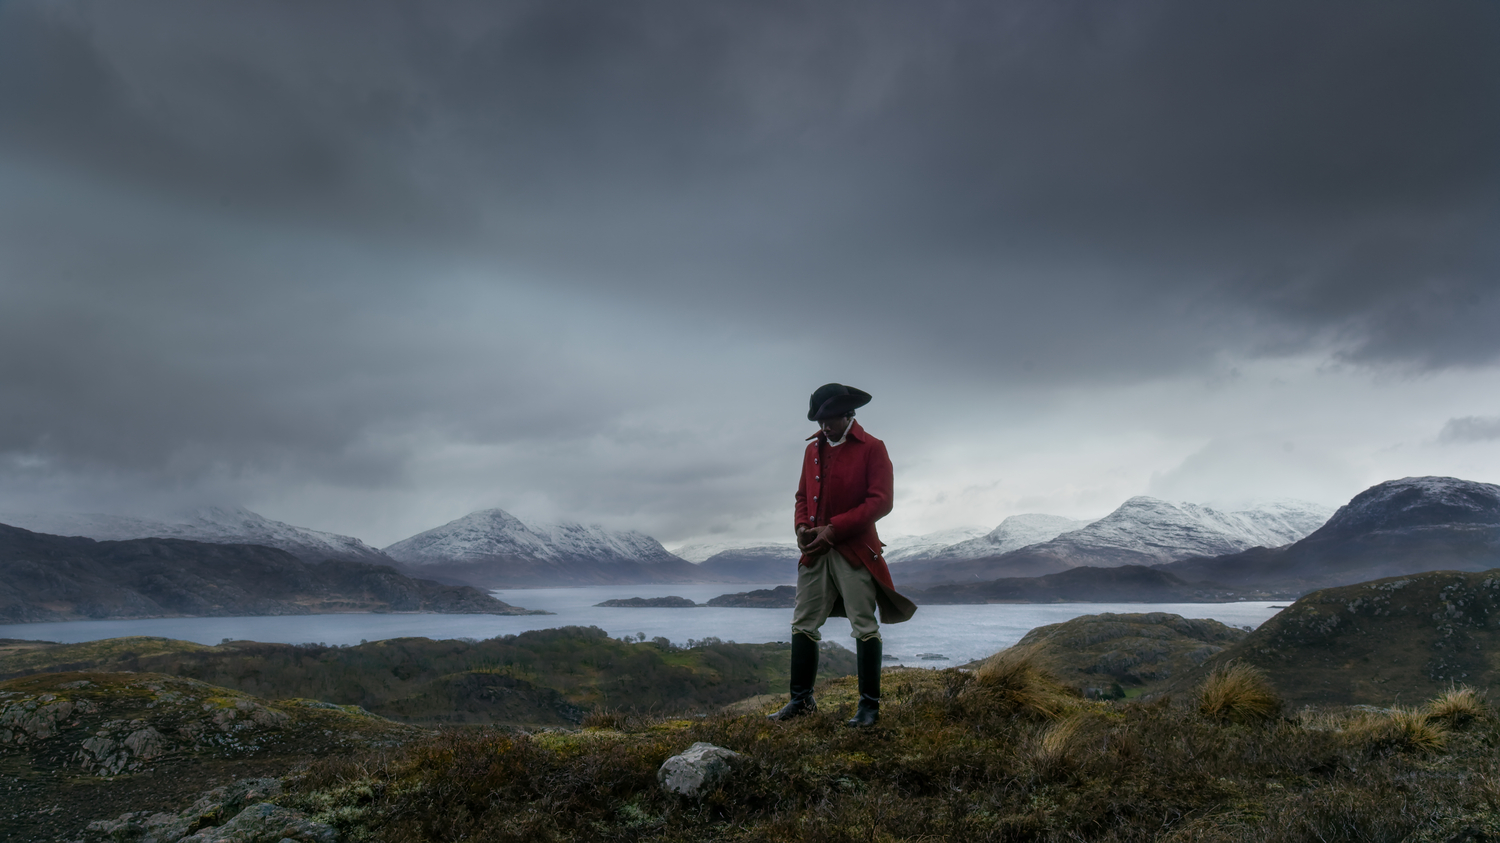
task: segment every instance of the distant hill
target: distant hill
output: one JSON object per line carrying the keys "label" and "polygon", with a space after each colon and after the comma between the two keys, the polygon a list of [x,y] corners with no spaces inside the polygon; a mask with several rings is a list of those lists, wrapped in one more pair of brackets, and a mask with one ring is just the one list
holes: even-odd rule
{"label": "distant hill", "polygon": [[1420,703],[1458,683],[1468,685],[1495,698],[1500,692],[1500,665],[1493,657],[1500,647],[1500,569],[1481,572],[1436,571],[1319,590],[1296,601],[1243,640],[1172,682],[1172,689],[1189,689],[1216,666],[1234,659],[1265,669],[1275,688],[1294,706],[1309,704],[1366,704],[1383,706]]}
{"label": "distant hill", "polygon": [[1092,696],[1110,696],[1115,684],[1123,690],[1155,687],[1202,665],[1210,658],[1246,638],[1250,632],[1209,619],[1188,619],[1173,613],[1155,612],[1151,613],[1106,613],[1083,616],[1061,623],[1036,627],[1008,650],[1010,654],[1026,657],[1064,682]]}
{"label": "distant hill", "polygon": [[99,514],[66,513],[58,514],[18,513],[0,514],[1,523],[40,533],[64,536],[81,536],[101,541],[113,541],[143,538],[173,538],[220,544],[254,544],[281,549],[309,563],[318,563],[330,559],[392,565],[393,559],[356,538],[308,529],[269,519],[244,508],[203,507],[186,512],[171,520],[157,520]]}
{"label": "distant hill", "polygon": [[600,527],[571,523],[547,524],[526,522],[501,509],[482,510],[388,546],[383,550],[409,572],[467,583],[484,588],[495,588],[697,581],[702,575],[697,567],[666,550],[657,540],[636,531],[610,531]]}
{"label": "distant hill", "polygon": [[524,614],[528,611],[510,606],[477,589],[410,578],[390,567],[335,560],[312,565],[283,550],[255,545],[221,544],[157,538],[111,541],[48,535],[0,524],[0,618],[9,623],[84,619],[192,616],[276,615],[360,611],[422,611],[452,613]]}
{"label": "distant hill", "polygon": [[1232,586],[1268,586],[1311,588],[1349,584],[1377,578],[1434,570],[1483,571],[1500,565],[1500,486],[1448,477],[1413,477],[1381,483],[1357,495],[1319,529],[1289,547],[1253,550],[1210,558],[1198,558],[1164,565],[1160,568],[1188,580],[1208,580]]}
{"label": "distant hill", "polygon": [[901,564],[897,576],[905,581],[922,583],[969,582],[1007,577],[1034,577],[1083,566],[1155,565],[1176,560],[1233,553],[1259,546],[1272,547],[1293,543],[1320,527],[1329,515],[1329,508],[1295,501],[1264,504],[1250,510],[1223,512],[1209,507],[1139,496],[1131,499],[1104,518],[1050,540],[994,556],[959,560],[933,560]]}
{"label": "distant hill", "polygon": [[943,547],[930,549],[923,558],[937,558],[953,560],[992,557],[1051,540],[1063,534],[1084,528],[1093,522],[1085,519],[1075,519],[1052,515],[1033,513],[1007,517],[993,530],[985,534]]}
{"label": "distant hill", "polygon": [[1038,577],[1003,578],[975,583],[950,583],[907,591],[907,595],[920,604],[946,604],[1084,602],[1221,602],[1245,599],[1269,599],[1294,595],[1253,590],[1239,590],[1208,583],[1191,583],[1178,576],[1157,568],[1134,565],[1106,568],[1080,567]]}
{"label": "distant hill", "polygon": [[795,582],[797,575],[797,565],[802,553],[793,545],[769,545],[725,550],[713,555],[698,565],[700,580],[719,582],[782,583]]}

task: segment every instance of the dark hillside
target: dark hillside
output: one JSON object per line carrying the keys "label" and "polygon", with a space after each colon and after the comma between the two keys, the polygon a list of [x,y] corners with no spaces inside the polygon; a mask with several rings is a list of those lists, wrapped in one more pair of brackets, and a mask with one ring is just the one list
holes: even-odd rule
{"label": "dark hillside", "polygon": [[11,623],[84,619],[192,616],[279,615],[361,611],[420,611],[454,613],[528,614],[477,589],[409,578],[391,567],[336,560],[311,565],[285,551],[256,545],[220,544],[158,538],[112,541],[46,535],[0,524],[0,621]]}
{"label": "dark hillside", "polygon": [[1262,669],[1291,704],[1365,704],[1386,706],[1423,700],[1459,683],[1500,697],[1500,569],[1478,573],[1439,571],[1321,590],[1304,597],[1266,622],[1248,637],[1180,678],[1173,688],[1188,687],[1218,665],[1230,661],[1246,662]]}

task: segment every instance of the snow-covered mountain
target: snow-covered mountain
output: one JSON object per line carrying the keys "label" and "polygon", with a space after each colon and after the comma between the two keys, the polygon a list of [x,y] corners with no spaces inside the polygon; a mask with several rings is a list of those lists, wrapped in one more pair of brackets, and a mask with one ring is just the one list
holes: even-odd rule
{"label": "snow-covered mountain", "polygon": [[1365,490],[1336,512],[1317,532],[1316,539],[1409,532],[1440,526],[1446,528],[1461,528],[1466,525],[1487,528],[1500,526],[1500,486],[1448,477],[1422,476],[1384,482]]}
{"label": "snow-covered mountain", "polygon": [[1053,539],[1062,534],[1083,528],[1093,522],[1086,519],[1072,519],[1048,514],[1021,514],[1008,517],[993,530],[988,533],[936,549],[926,554],[926,558],[971,559],[998,555]]}
{"label": "snow-covered mountain", "polygon": [[1066,533],[1036,548],[1054,550],[1073,556],[1095,558],[1087,564],[1100,564],[1112,556],[1127,557],[1111,564],[1156,564],[1197,556],[1216,556],[1260,546],[1277,547],[1298,541],[1324,524],[1332,513],[1332,508],[1301,501],[1285,501],[1258,505],[1254,509],[1226,512],[1191,503],[1175,503],[1145,496],[1132,497],[1112,513],[1082,529]]}
{"label": "snow-covered mountain", "polygon": [[985,535],[985,529],[977,527],[961,527],[917,535],[901,535],[890,537],[883,537],[885,541],[884,555],[888,563],[896,563],[911,559],[928,558],[939,555],[939,551],[951,546],[979,538]]}
{"label": "snow-covered mountain", "polygon": [[409,569],[424,575],[437,575],[491,588],[505,587],[693,580],[695,567],[669,552],[653,538],[637,531],[610,531],[601,527],[568,522],[553,524],[524,521],[498,508],[479,511],[385,547],[383,551]]}
{"label": "snow-covered mountain", "polygon": [[1299,501],[1279,501],[1240,511],[1224,512],[1196,504],[1170,502],[1145,496],[1132,497],[1112,513],[1084,527],[1061,534],[1051,539],[994,556],[954,562],[938,562],[909,570],[928,582],[965,581],[1012,576],[1038,576],[1080,566],[1110,567],[1127,564],[1152,565],[1196,557],[1211,557],[1234,553],[1254,547],[1278,547],[1298,541],[1321,526],[1331,514],[1331,507]]}
{"label": "snow-covered mountain", "polygon": [[0,522],[35,532],[66,536],[81,536],[102,541],[158,537],[182,539],[219,544],[254,544],[286,550],[306,562],[315,563],[330,559],[357,561],[389,565],[392,559],[356,538],[304,528],[269,519],[243,508],[203,507],[185,512],[168,520],[157,520],[100,514],[73,513],[53,514],[23,513],[0,514]]}

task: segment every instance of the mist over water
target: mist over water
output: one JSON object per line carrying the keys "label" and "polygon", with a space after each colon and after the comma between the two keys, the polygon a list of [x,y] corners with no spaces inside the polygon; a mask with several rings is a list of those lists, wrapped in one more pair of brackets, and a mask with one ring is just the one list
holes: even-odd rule
{"label": "mist over water", "polygon": [[[729,590],[742,591],[775,586],[710,584],[622,586],[510,590],[492,592],[510,604],[549,611],[552,615],[518,616],[422,614],[333,614],[298,616],[186,618],[88,621],[0,625],[0,637],[73,643],[125,636],[158,636],[215,645],[225,639],[342,645],[402,637],[482,639],[562,626],[597,626],[613,637],[664,637],[676,644],[709,637],[748,643],[789,640],[791,609],[693,608],[669,609],[604,608],[593,605],[608,599],[676,595],[702,603]],[[1073,603],[922,606],[912,621],[882,627],[885,653],[908,665],[944,667],[979,659],[1013,644],[1033,628],[1093,613],[1171,612],[1191,618],[1210,618],[1235,626],[1257,626],[1278,612],[1269,601],[1214,604]],[[823,629],[824,639],[854,649],[847,621],[834,617]],[[941,654],[946,660],[919,659],[917,654]]]}

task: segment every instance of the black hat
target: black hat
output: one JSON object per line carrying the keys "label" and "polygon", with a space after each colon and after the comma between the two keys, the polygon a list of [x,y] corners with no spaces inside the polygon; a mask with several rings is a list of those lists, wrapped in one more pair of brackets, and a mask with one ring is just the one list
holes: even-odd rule
{"label": "black hat", "polygon": [[872,397],[869,393],[837,383],[829,383],[818,388],[811,396],[808,419],[813,421],[841,417],[868,403]]}

